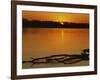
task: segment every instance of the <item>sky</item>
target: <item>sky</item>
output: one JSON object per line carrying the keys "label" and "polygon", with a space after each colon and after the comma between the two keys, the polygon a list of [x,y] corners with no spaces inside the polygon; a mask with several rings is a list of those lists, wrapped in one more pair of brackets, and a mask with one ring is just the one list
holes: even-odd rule
{"label": "sky", "polygon": [[23,11],[22,13],[22,17],[29,20],[34,20],[47,21],[51,21],[62,22],[66,22],[79,23],[89,23],[89,14],[84,14],[80,13],[82,14],[78,13],[67,13],[55,12],[57,13],[53,12],[41,12],[27,11]]}

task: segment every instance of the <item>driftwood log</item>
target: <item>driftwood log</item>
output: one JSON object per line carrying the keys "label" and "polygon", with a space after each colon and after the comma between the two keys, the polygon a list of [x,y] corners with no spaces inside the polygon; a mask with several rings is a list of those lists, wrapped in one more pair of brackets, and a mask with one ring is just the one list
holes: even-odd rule
{"label": "driftwood log", "polygon": [[80,55],[66,55],[68,54],[55,55],[44,57],[39,58],[35,58],[31,57],[31,60],[27,61],[23,61],[22,63],[32,63],[32,65],[37,64],[53,64],[57,63],[70,64],[77,63],[77,62],[89,60],[89,49],[86,49],[82,50],[82,51]]}

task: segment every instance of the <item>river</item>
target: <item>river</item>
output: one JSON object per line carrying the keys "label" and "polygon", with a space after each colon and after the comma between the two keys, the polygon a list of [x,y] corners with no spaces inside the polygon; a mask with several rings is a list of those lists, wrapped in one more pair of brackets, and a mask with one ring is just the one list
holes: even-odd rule
{"label": "river", "polygon": [[[69,28],[64,29],[66,28],[25,28],[23,29],[22,38],[22,59],[28,61],[26,60],[31,60],[30,57],[36,58],[50,56],[50,55],[67,54],[73,55],[74,54],[81,54],[81,51],[84,49],[89,48],[89,29],[85,29]],[[23,68],[38,68],[51,67],[55,67],[72,66],[85,66],[89,65],[89,61],[81,61],[81,62],[73,64],[60,64],[62,63],[54,64],[38,64],[31,66],[30,66],[31,64],[29,63],[23,64]]]}

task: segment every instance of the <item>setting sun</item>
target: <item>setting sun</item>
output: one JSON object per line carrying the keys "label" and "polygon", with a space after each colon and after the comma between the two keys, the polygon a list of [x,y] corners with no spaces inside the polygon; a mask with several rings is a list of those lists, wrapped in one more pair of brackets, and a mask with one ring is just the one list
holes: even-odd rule
{"label": "setting sun", "polygon": [[61,22],[59,23],[63,25],[65,23]]}

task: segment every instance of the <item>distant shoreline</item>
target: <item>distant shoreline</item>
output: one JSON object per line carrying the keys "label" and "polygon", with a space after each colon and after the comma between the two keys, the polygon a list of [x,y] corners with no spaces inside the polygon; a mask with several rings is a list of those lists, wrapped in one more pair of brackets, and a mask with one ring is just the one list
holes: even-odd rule
{"label": "distant shoreline", "polygon": [[73,23],[69,22],[71,23],[67,22],[61,22],[47,21],[42,21],[34,20],[30,21],[26,19],[21,20],[23,21],[23,28],[30,28],[28,27],[33,28],[75,28],[79,29],[77,28],[82,29],[80,28],[84,29],[88,29],[89,28],[89,24],[87,23]]}

